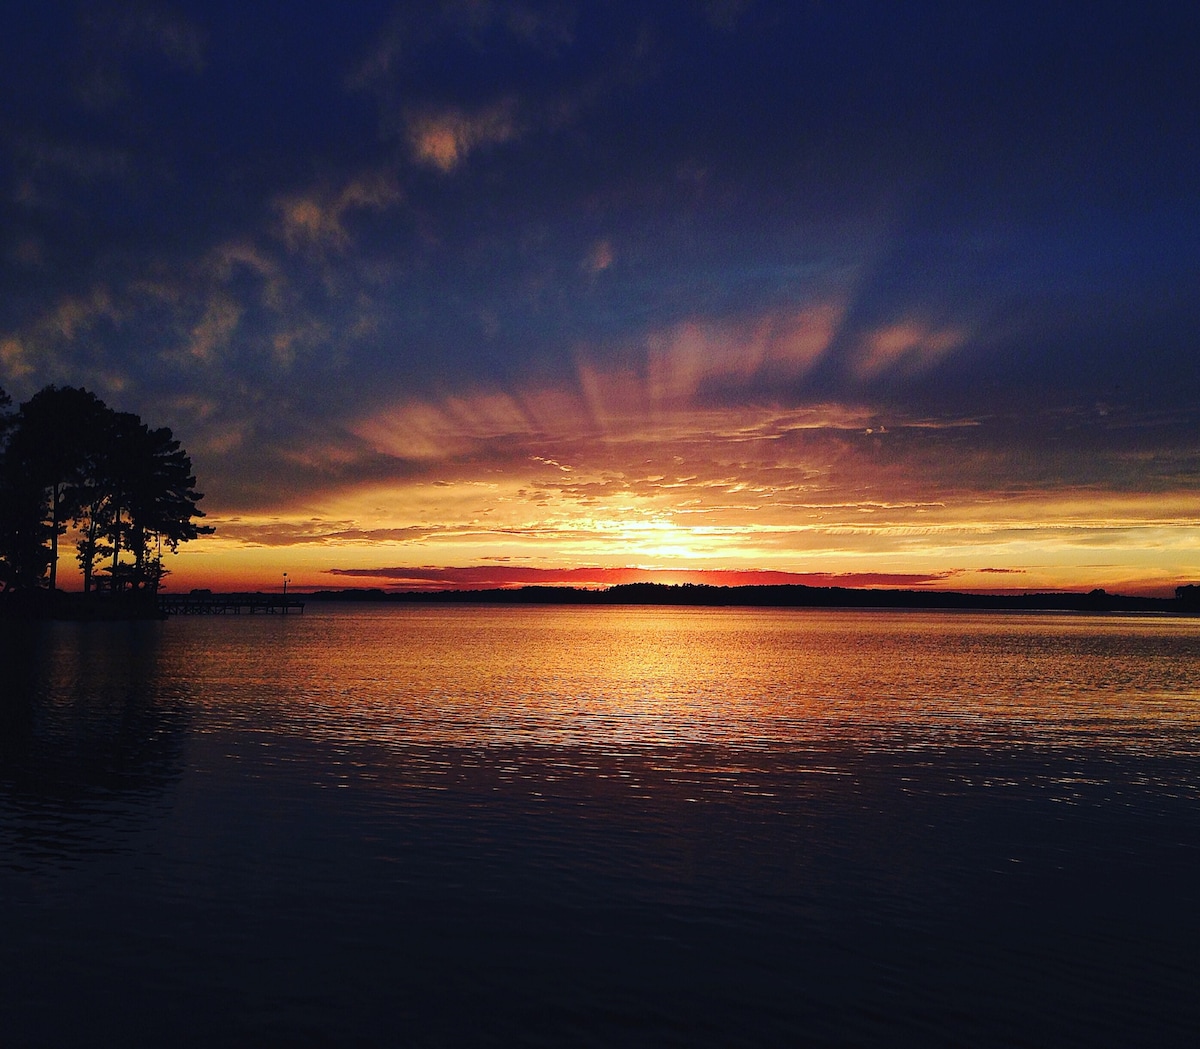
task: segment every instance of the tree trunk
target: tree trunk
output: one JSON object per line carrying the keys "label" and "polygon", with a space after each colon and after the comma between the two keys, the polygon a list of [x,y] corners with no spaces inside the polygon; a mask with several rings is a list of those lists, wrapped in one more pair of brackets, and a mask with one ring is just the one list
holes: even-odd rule
{"label": "tree trunk", "polygon": [[97,532],[98,526],[94,506],[89,518],[87,531],[85,535],[82,560],[83,586],[84,593],[90,593],[96,553]]}
{"label": "tree trunk", "polygon": [[56,483],[51,487],[51,521],[52,525],[49,588],[52,593],[56,590],[57,578],[60,498],[60,485]]}
{"label": "tree trunk", "polygon": [[145,531],[140,525],[136,525],[130,538],[134,552],[135,562],[134,584],[135,588],[142,588],[146,583],[145,568],[145,560],[146,548]]}
{"label": "tree trunk", "polygon": [[121,508],[118,504],[115,508],[113,534],[112,588],[115,591],[117,587],[120,545],[121,519]]}

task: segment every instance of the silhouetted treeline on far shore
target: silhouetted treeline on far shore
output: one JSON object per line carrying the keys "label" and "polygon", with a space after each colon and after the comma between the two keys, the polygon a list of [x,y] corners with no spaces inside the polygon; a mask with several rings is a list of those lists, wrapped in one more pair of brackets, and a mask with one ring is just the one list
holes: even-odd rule
{"label": "silhouetted treeline on far shore", "polygon": [[[593,589],[556,586],[430,591],[388,591],[378,588],[351,588],[294,594],[311,602],[350,603],[540,605],[612,606],[622,605],[779,607],[1107,612],[1132,612],[1170,614],[1200,614],[1200,585],[1179,586],[1173,598],[1125,596],[1098,589],[1087,592],[1001,594],[789,585],[718,586],[703,584],[666,584],[643,582]],[[121,595],[58,594],[53,606],[48,591],[0,593],[0,619],[53,618],[86,619],[163,618],[171,612],[157,595],[141,592]],[[191,592],[209,599],[225,596],[205,590]],[[136,608],[126,602],[140,602]]]}
{"label": "silhouetted treeline on far shore", "polygon": [[1178,587],[1174,598],[1125,596],[1098,589],[1085,593],[972,594],[963,592],[813,587],[799,584],[722,586],[702,584],[665,584],[646,582],[615,585],[599,590],[552,586],[466,590],[389,592],[378,588],[317,591],[308,596],[313,601],[346,602],[452,603],[588,605],[641,605],[933,609],[1025,610],[1108,612],[1200,612],[1200,585]]}

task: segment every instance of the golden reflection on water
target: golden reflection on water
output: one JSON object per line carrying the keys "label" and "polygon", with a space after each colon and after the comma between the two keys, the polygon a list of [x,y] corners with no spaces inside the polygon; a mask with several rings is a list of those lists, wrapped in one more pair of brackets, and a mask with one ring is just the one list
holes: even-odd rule
{"label": "golden reflection on water", "polygon": [[188,668],[179,684],[213,715],[212,724],[234,726],[264,718],[313,738],[395,745],[653,747],[700,743],[747,749],[832,740],[909,748],[1002,743],[1074,743],[1191,751],[1197,738],[1200,622],[1192,619],[819,610],[437,606],[316,606],[302,616],[176,621],[167,624],[170,644],[182,647],[169,665]]}
{"label": "golden reflection on water", "polygon": [[[561,1010],[540,1041],[616,1044],[643,1030],[646,1044],[739,1044],[747,1029],[773,1043],[821,1043],[904,1044],[1026,1044],[1142,1044],[1153,1016],[1155,1044],[1191,1045],[1196,1027],[1197,694],[1200,620],[1073,616],[654,608],[310,607],[303,616],[175,619],[161,624],[38,624],[29,644],[8,647],[17,688],[0,707],[0,954],[14,980],[0,1014],[20,1017],[21,1043],[82,1044],[74,1016],[105,1044],[144,1041],[147,1010],[160,1009],[154,1042],[179,1041],[179,1014],[200,1018],[192,1044],[384,1043],[424,1021],[422,1044],[469,1044],[493,1030],[499,1043],[528,1041],[530,1017]],[[81,984],[91,979],[92,997],[71,1010],[52,1008]],[[442,1037],[444,1017],[463,1018],[460,1038]],[[780,1028],[746,1027],[747,1019],[776,1015]],[[44,1035],[57,1016],[71,1035]]]}

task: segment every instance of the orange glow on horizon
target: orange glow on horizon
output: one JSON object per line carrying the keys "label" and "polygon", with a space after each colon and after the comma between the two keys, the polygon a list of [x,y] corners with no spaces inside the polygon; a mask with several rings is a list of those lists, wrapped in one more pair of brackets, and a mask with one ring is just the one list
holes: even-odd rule
{"label": "orange glow on horizon", "polygon": [[[732,584],[777,582],[1001,592],[1088,591],[1165,596],[1200,576],[1200,538],[1193,491],[1163,483],[1146,492],[1096,483],[1083,468],[1078,485],[1031,480],[1029,448],[1008,445],[1015,424],[986,418],[898,416],[853,403],[780,404],[753,394],[760,378],[802,377],[820,361],[843,323],[843,297],[831,296],[800,309],[719,323],[683,322],[649,336],[641,354],[613,360],[579,349],[572,376],[511,389],[481,387],[378,407],[337,433],[315,432],[286,451],[299,477],[323,476],[326,488],[282,487],[268,496],[272,505],[237,512],[221,507],[219,489],[203,505],[218,533],[186,545],[167,560],[169,589],[275,590],[287,571],[292,589],[456,589],[534,584],[595,587],[638,581]],[[917,371],[956,349],[964,331],[910,319],[877,330],[861,347],[860,366],[867,373],[894,366]],[[69,587],[74,565],[60,557],[60,579]]]}

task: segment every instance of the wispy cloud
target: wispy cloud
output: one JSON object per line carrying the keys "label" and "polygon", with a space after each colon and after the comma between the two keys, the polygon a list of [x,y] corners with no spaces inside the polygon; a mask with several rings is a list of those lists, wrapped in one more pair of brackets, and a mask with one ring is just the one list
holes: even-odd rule
{"label": "wispy cloud", "polygon": [[336,189],[322,188],[280,197],[274,204],[280,217],[282,237],[291,249],[345,250],[350,245],[350,234],[346,227],[346,217],[357,211],[378,211],[386,209],[401,200],[403,195],[394,175],[386,171],[372,171],[354,177]]}
{"label": "wispy cloud", "polygon": [[517,137],[522,132],[517,103],[513,98],[507,98],[473,111],[452,107],[433,109],[413,108],[406,113],[407,137],[412,157],[419,162],[449,174],[478,149],[506,142]]}
{"label": "wispy cloud", "polygon": [[[87,294],[66,296],[51,304],[46,312],[34,318],[21,330],[4,335],[0,340],[4,348],[0,358],[5,381],[22,380],[35,373],[58,383],[79,383],[71,354],[63,352],[65,348],[84,344],[100,327],[119,326],[125,319],[126,313],[107,286],[98,284]],[[115,366],[104,361],[94,349],[89,355],[88,369],[94,375],[104,371],[110,376],[116,375]]]}
{"label": "wispy cloud", "polygon": [[366,529],[355,526],[353,521],[330,521],[323,519],[312,519],[305,521],[282,521],[277,519],[251,520],[236,516],[222,520],[220,533],[224,539],[252,546],[286,547],[304,544],[335,545],[342,543],[396,544],[422,540],[439,533],[441,528],[420,526]]}
{"label": "wispy cloud", "polygon": [[593,243],[582,264],[586,272],[593,275],[600,273],[610,268],[616,259],[611,240],[607,238],[602,238]]}
{"label": "wispy cloud", "polygon": [[595,566],[560,569],[502,564],[432,567],[331,568],[327,574],[403,590],[506,588],[525,586],[569,586],[592,589],[639,582],[655,582],[666,585],[703,584],[712,586],[789,585],[859,587],[918,587],[933,583],[941,583],[955,573],[811,573],[763,570],[757,571],[665,569],[649,570],[643,568]]}
{"label": "wispy cloud", "polygon": [[792,312],[774,312],[734,322],[709,321],[687,322],[648,337],[650,398],[659,403],[670,403],[695,396],[708,383],[725,383],[770,373],[775,380],[800,378],[819,361],[836,337],[843,311],[837,303],[824,303]]}
{"label": "wispy cloud", "polygon": [[20,380],[32,374],[34,370],[34,363],[30,360],[25,347],[19,338],[11,337],[0,339],[0,364],[3,368],[6,380]]}
{"label": "wispy cloud", "polygon": [[886,372],[901,371],[910,374],[928,369],[968,341],[968,332],[958,328],[936,328],[917,320],[905,319],[875,330],[863,338],[854,360],[854,368],[859,378],[872,379]]}
{"label": "wispy cloud", "polygon": [[191,329],[188,352],[191,356],[204,363],[212,363],[228,346],[242,316],[242,310],[238,303],[228,296],[217,296],[210,300],[204,314],[196,325]]}

